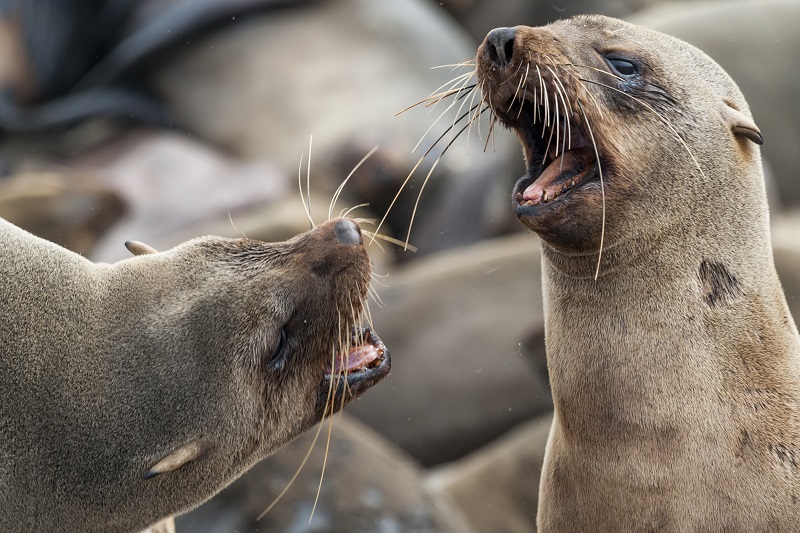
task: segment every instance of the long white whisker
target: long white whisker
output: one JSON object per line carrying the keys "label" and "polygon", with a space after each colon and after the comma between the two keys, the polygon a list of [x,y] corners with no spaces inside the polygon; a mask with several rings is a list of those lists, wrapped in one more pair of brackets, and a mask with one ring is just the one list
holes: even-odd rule
{"label": "long white whisker", "polygon": [[[566,132],[565,140],[569,138],[569,147],[571,150],[571,125],[568,116],[572,115],[571,111],[572,107],[572,103],[569,99],[569,94],[559,78],[553,70],[548,65],[548,68],[553,76],[555,82],[560,89],[560,93],[564,109]],[[567,149],[562,149],[563,154]]]}
{"label": "long white whisker", "polygon": [[367,318],[368,323],[370,327],[373,332],[375,330],[372,317],[371,310],[369,306],[369,301],[365,301],[365,310]]}
{"label": "long white whisker", "polygon": [[580,102],[577,102],[580,109],[583,115],[592,144],[595,152],[598,169],[601,190],[602,208],[602,214],[601,231],[600,244],[596,269],[594,279],[598,279],[604,244],[604,240],[606,216],[606,206],[602,171],[598,149],[596,144],[588,118]]}
{"label": "long white whisker", "polygon": [[[437,145],[440,140],[450,131],[452,127],[448,127],[440,136],[419,159],[403,182],[386,211],[375,231],[375,235],[379,232],[389,213],[407,184],[416,170],[427,156]],[[374,241],[374,237],[373,235],[372,241]],[[449,147],[452,141],[447,146]],[[471,109],[467,114],[471,112]],[[460,118],[457,122],[461,120]]]}
{"label": "long white whisker", "polygon": [[[458,103],[458,99],[455,99],[432,123],[419,140],[410,153],[414,153],[426,137],[431,130],[447,112],[451,109]],[[456,114],[456,118],[462,109],[463,105],[463,101],[461,106]],[[455,125],[455,119],[454,122]]]}
{"label": "long white whisker", "polygon": [[229,219],[229,220],[235,232],[245,238],[247,238],[246,234],[238,230],[233,221],[232,218],[230,210],[228,211]]}
{"label": "long white whisker", "polygon": [[315,226],[310,211],[303,194],[302,185],[302,165],[304,154],[301,154],[300,162],[298,172],[298,179],[299,191],[302,204],[303,202],[304,209],[310,222],[312,230]]}
{"label": "long white whisker", "polygon": [[526,99],[527,93],[527,80],[529,72],[530,63],[527,62],[525,75],[523,80],[523,84],[522,84],[524,88],[519,110],[517,116],[518,120],[523,109],[524,103]]}
{"label": "long white whisker", "polygon": [[432,67],[431,66],[431,70],[441,69],[445,68],[449,68],[453,70],[457,69],[457,68],[470,66],[474,67],[476,59],[472,58],[459,63],[453,64],[440,65]]}
{"label": "long white whisker", "polygon": [[[338,216],[342,217],[346,217],[353,211],[359,208],[363,207],[367,207],[371,204],[367,203],[362,203],[345,210],[343,209]],[[363,223],[374,224],[376,220],[372,219],[366,219],[360,218],[355,220],[360,224]]]}
{"label": "long white whisker", "polygon": [[[466,153],[469,154],[469,143],[471,135],[472,123],[474,122],[475,118],[480,116],[480,112],[477,107],[473,107],[474,100],[480,91],[481,90],[474,90],[469,104],[470,109],[475,109],[475,115],[469,118],[469,122],[470,126],[467,133],[467,140]],[[478,106],[480,106],[480,101]]]}
{"label": "long white whisker", "polygon": [[379,307],[382,308],[384,307],[384,304],[374,288],[370,286],[368,289],[368,293],[374,300]]}
{"label": "long white whisker", "polygon": [[349,180],[362,164],[372,155],[378,150],[379,146],[380,145],[376,145],[360,160],[350,172],[343,182],[339,186],[335,192],[330,203],[329,208],[328,215],[328,219],[330,219],[336,202],[344,187]]}
{"label": "long white whisker", "polygon": [[309,140],[309,155],[307,165],[307,190],[306,190],[308,202],[308,207],[309,217],[311,217],[311,203],[310,180],[311,158],[312,144],[313,138],[313,134]]}
{"label": "long white whisker", "polygon": [[[408,243],[386,235],[374,233],[363,230],[361,232],[376,239],[380,239],[402,247],[413,252],[417,252],[419,250],[415,247]],[[375,243],[376,245],[381,246],[376,240]]]}

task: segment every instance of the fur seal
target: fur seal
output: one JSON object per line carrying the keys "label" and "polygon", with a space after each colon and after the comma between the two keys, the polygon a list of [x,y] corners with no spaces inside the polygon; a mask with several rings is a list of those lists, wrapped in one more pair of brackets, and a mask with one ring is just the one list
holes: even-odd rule
{"label": "fur seal", "polygon": [[196,238],[161,254],[139,242],[125,243],[136,256],[113,264],[97,264],[0,220],[0,385],[0,531],[134,532],[210,498],[254,464],[372,386],[388,373],[391,359],[381,341],[367,329],[355,328],[370,281],[370,265],[358,225],[349,219],[335,219],[281,244],[214,237]]}
{"label": "fur seal", "polygon": [[541,237],[546,346],[555,413],[543,466],[538,517],[538,531],[796,531],[800,520],[800,340],[775,271],[759,149],[762,139],[743,96],[726,72],[701,51],[673,37],[611,18],[583,15],[544,27],[498,28],[489,33],[477,53],[476,70],[486,104],[500,123],[517,132],[529,170],[516,185],[511,199],[518,220]]}

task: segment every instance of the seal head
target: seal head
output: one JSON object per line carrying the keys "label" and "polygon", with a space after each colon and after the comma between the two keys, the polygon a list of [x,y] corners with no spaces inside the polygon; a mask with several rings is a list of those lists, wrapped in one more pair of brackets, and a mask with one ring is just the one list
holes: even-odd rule
{"label": "seal head", "polygon": [[221,490],[254,464],[337,410],[386,376],[391,366],[388,352],[376,334],[357,326],[370,280],[370,263],[356,222],[337,218],[283,243],[267,243],[249,239],[197,238],[162,253],[140,243],[126,243],[137,256],[112,265],[96,264],[0,220],[0,238],[9,251],[0,257],[0,337],[2,341],[0,423],[0,530],[138,531],[160,519],[187,510]]}
{"label": "seal head", "polygon": [[[516,132],[522,146],[528,171],[514,189],[512,203],[518,218],[553,247],[572,254],[598,251],[603,233],[606,248],[614,248],[622,234],[629,239],[643,230],[627,223],[645,208],[650,216],[647,230],[657,230],[676,218],[673,213],[697,208],[682,200],[684,194],[699,193],[717,175],[705,172],[707,158],[719,159],[706,140],[716,136],[737,137],[742,157],[752,158],[753,154],[743,148],[746,141],[763,142],[743,98],[728,76],[702,52],[690,46],[674,46],[672,37],[605,17],[585,16],[553,23],[544,27],[499,28],[490,32],[477,53],[477,71],[484,98],[499,121]],[[678,75],[664,65],[674,65],[684,71]],[[724,190],[728,182],[712,184],[717,191]],[[691,190],[676,192],[676,187],[686,188],[688,180]],[[702,120],[711,112],[716,120]]]}

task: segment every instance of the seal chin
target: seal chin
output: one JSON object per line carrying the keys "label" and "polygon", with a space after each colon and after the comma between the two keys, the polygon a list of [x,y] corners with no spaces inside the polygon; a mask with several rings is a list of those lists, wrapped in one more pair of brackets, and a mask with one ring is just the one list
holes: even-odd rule
{"label": "seal chin", "polygon": [[386,377],[391,369],[391,360],[388,350],[379,337],[368,328],[361,328],[353,331],[350,344],[350,349],[346,353],[342,353],[334,359],[333,364],[328,363],[319,387],[318,400],[319,410],[327,415],[332,413],[325,412],[325,406],[331,402],[331,390],[334,397],[335,404],[334,411],[338,410]]}

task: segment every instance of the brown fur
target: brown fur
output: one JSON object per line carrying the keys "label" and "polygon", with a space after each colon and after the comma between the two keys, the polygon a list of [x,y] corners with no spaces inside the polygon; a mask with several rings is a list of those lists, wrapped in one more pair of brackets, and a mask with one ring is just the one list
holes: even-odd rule
{"label": "brown fur", "polygon": [[[613,19],[593,16],[563,20],[542,28],[517,27],[510,63],[501,66],[492,57],[486,40],[477,56],[479,82],[499,119],[520,134],[530,172],[536,173],[538,152],[527,144],[524,129],[506,108],[520,82],[520,61],[554,69],[572,99],[580,101],[596,140],[603,170],[606,214],[604,249],[598,279],[594,278],[600,240],[603,201],[596,179],[537,209],[514,202],[519,219],[542,237],[547,350],[555,413],[542,474],[538,523],[540,531],[796,531],[800,522],[800,342],[773,265],[765,191],[758,147],[760,137],[742,95],[727,74],[701,51],[674,38]],[[633,83],[614,79],[603,55],[618,53],[635,58],[641,70]],[[685,143],[654,113],[622,93],[635,96],[669,120]],[[586,133],[587,127],[576,104],[571,121]],[[553,76],[545,70],[544,83],[553,85]]]}
{"label": "brown fur", "polygon": [[[320,420],[328,388],[322,378],[338,339],[348,340],[369,284],[369,261],[362,243],[341,244],[333,220],[285,243],[207,237],[193,240],[160,254],[137,242],[130,246],[142,254],[115,264],[96,264],[0,220],[0,456],[0,531],[130,532],[140,530],[160,519],[200,504],[239,476],[243,471]],[[283,326],[286,340],[280,364],[272,357]],[[349,384],[356,395],[378,379]],[[342,404],[343,387],[338,388],[337,410]]]}

